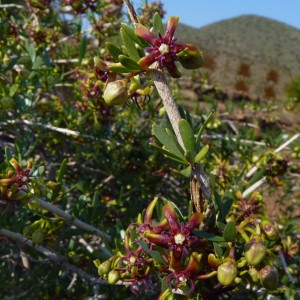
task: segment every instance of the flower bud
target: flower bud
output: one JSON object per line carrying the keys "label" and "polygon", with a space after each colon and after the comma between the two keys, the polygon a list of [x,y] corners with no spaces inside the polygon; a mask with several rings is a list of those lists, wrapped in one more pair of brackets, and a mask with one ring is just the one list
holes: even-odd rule
{"label": "flower bud", "polygon": [[208,256],[208,263],[211,268],[216,269],[217,269],[217,268],[220,264],[220,259],[219,259],[214,255],[216,254],[210,253]]}
{"label": "flower bud", "polygon": [[259,264],[263,259],[266,253],[266,248],[263,242],[258,237],[251,239],[249,242],[245,244],[244,249],[245,253],[245,257],[248,263],[251,265],[255,266]]}
{"label": "flower bud", "polygon": [[180,53],[178,54],[179,60],[179,61],[184,68],[189,69],[196,69],[201,67],[204,63],[203,58],[201,53],[197,48],[197,47],[191,44],[186,44],[186,49]]}
{"label": "flower bud", "polygon": [[272,241],[276,241],[278,239],[279,235],[279,233],[275,225],[270,222],[266,221],[263,221],[261,227],[262,230],[264,234],[265,235],[267,240]]}
{"label": "flower bud", "polygon": [[108,274],[108,278],[107,280],[109,284],[116,284],[116,283],[120,278],[120,272],[116,270],[111,270]]}
{"label": "flower bud", "polygon": [[98,268],[98,272],[99,276],[103,276],[108,273],[110,272],[111,268],[111,261],[108,260],[100,264]]}
{"label": "flower bud", "polygon": [[237,268],[234,260],[230,258],[228,258],[218,267],[217,272],[217,277],[219,281],[219,283],[225,286],[227,286],[233,283],[237,275]]}
{"label": "flower bud", "polygon": [[259,271],[260,280],[263,287],[269,290],[274,290],[277,288],[279,280],[279,275],[277,270],[274,266],[268,265]]}
{"label": "flower bud", "polygon": [[116,105],[121,105],[125,103],[128,99],[129,98],[127,88],[127,81],[125,80],[118,80],[108,83],[108,84],[105,89],[103,94],[104,100],[107,104],[111,106]]}

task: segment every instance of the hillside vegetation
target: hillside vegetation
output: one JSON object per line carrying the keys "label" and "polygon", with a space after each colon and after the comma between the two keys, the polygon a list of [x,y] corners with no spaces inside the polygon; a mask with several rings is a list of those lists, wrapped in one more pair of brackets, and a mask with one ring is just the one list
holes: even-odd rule
{"label": "hillside vegetation", "polygon": [[268,18],[252,15],[246,15],[221,21],[203,27],[199,29],[180,24],[177,33],[180,38],[196,44],[199,48],[203,50],[206,63],[206,71],[208,72],[209,78],[213,83],[218,83],[222,86],[235,87],[236,89],[246,91],[263,98],[276,98],[284,96],[286,85],[299,73],[300,67],[300,30],[277,21]]}

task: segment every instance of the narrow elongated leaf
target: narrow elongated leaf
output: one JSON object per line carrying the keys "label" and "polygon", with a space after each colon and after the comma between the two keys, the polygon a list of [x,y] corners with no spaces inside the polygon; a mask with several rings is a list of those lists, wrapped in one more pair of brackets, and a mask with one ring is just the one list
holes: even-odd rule
{"label": "narrow elongated leaf", "polygon": [[141,67],[136,61],[129,57],[124,55],[120,55],[118,58],[121,64],[125,67],[132,70],[133,71],[140,71],[141,69]]}
{"label": "narrow elongated leaf", "polygon": [[81,64],[81,62],[84,57],[86,53],[87,47],[87,37],[85,36],[84,35],[80,42],[79,49],[79,64]]}
{"label": "narrow elongated leaf", "polygon": [[111,71],[119,73],[128,73],[132,72],[131,69],[128,68],[123,66],[121,63],[117,63],[117,64],[109,66],[108,69]]}
{"label": "narrow elongated leaf", "polygon": [[135,60],[138,61],[140,58],[139,54],[135,46],[134,40],[121,28],[121,37],[127,53],[129,56],[130,57]]}
{"label": "narrow elongated leaf", "polygon": [[105,45],[105,46],[107,50],[113,57],[116,61],[118,61],[118,57],[123,54],[124,54],[122,50],[117,46],[109,42],[108,41]]}
{"label": "narrow elongated leaf", "polygon": [[234,221],[229,221],[226,225],[224,231],[223,236],[226,242],[234,242],[236,237],[236,225]]}
{"label": "narrow elongated leaf", "polygon": [[199,162],[200,161],[204,158],[207,153],[209,149],[209,145],[207,143],[197,154],[195,157],[195,163]]}
{"label": "narrow elongated leaf", "polygon": [[207,118],[201,127],[198,133],[196,140],[196,144],[197,146],[199,142],[202,134],[205,129],[207,125],[211,120],[213,116],[214,112],[213,110],[208,116]]}
{"label": "narrow elongated leaf", "polygon": [[152,128],[153,132],[156,137],[169,151],[185,160],[184,156],[183,155],[176,145],[172,139],[168,134],[165,128],[163,128],[160,126],[156,124],[154,124]]}
{"label": "narrow elongated leaf", "polygon": [[162,20],[158,12],[157,11],[154,15],[153,20],[153,29],[155,34],[156,34],[159,32],[163,37],[164,33],[164,29]]}
{"label": "narrow elongated leaf", "polygon": [[192,172],[192,168],[190,164],[189,166],[181,171],[180,172],[182,175],[188,178],[190,177]]}
{"label": "narrow elongated leaf", "polygon": [[163,147],[160,147],[154,144],[150,144],[150,146],[154,148],[160,152],[165,156],[181,164],[186,164],[184,165],[188,164],[187,160],[183,157],[183,158],[178,156],[171,152],[167,150]]}
{"label": "narrow elongated leaf", "polygon": [[143,39],[137,36],[134,31],[134,28],[133,28],[127,24],[123,23],[121,25],[122,30],[125,31],[128,36],[136,43],[143,48],[148,47],[149,47],[149,43],[148,43]]}
{"label": "narrow elongated leaf", "polygon": [[184,151],[180,144],[179,143],[177,139],[177,138],[173,132],[173,131],[168,128],[166,128],[166,131],[167,133],[175,144],[176,144],[177,148],[180,150],[183,155],[184,155]]}
{"label": "narrow elongated leaf", "polygon": [[192,152],[188,150],[187,150],[184,155],[189,163],[193,166],[194,164],[194,156]]}
{"label": "narrow elongated leaf", "polygon": [[185,148],[186,151],[190,151],[193,155],[194,154],[195,148],[195,141],[194,134],[193,130],[187,120],[183,119],[181,119],[178,124],[181,137],[183,141]]}
{"label": "narrow elongated leaf", "polygon": [[64,159],[61,165],[58,173],[57,180],[58,182],[62,182],[62,180],[67,168],[67,159]]}

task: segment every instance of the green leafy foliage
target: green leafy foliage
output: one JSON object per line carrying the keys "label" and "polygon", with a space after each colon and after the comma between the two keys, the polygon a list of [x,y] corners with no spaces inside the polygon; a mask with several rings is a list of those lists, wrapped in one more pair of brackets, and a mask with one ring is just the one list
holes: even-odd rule
{"label": "green leafy foliage", "polygon": [[[299,136],[286,144],[283,154],[275,149],[287,141],[292,135],[280,129],[274,132],[262,126],[259,136],[255,130],[258,125],[228,120],[218,109],[218,101],[212,97],[199,112],[196,101],[189,100],[189,109],[182,109],[178,128],[182,141],[181,145],[161,107],[160,96],[153,88],[153,84],[138,62],[145,54],[144,48],[150,45],[135,34],[135,28],[122,22],[123,13],[121,3],[77,1],[66,7],[64,2],[56,1],[47,6],[44,2],[28,1],[27,6],[9,5],[0,11],[1,40],[0,93],[0,236],[1,298],[52,299],[80,299],[91,297],[114,299],[133,298],[132,291],[138,293],[138,298],[149,299],[180,297],[172,292],[177,289],[187,294],[181,297],[199,299],[203,296],[214,299],[230,296],[237,300],[246,291],[258,300],[257,286],[268,287],[264,294],[284,298],[297,297],[299,285],[298,261],[299,257],[298,179],[300,151]],[[196,163],[200,163],[210,179],[211,199],[205,199],[200,188],[198,198],[191,200],[189,183]],[[109,106],[105,104],[103,94],[109,83],[123,80],[127,105]],[[163,35],[162,12],[149,14],[160,9],[151,5],[143,8],[155,30]],[[225,284],[218,268],[235,276],[227,287],[218,285],[219,277]],[[224,101],[222,110],[245,109],[245,102],[235,103]],[[267,108],[267,103],[249,104],[253,116]],[[88,34],[82,30],[81,19],[87,18],[93,30]],[[265,186],[245,195],[246,190],[262,180]],[[259,248],[262,259],[256,266],[251,259]],[[282,205],[275,216],[269,216],[275,204]],[[267,281],[269,273],[276,282],[278,273],[278,287]],[[176,82],[170,82],[178,102],[182,100],[176,93]],[[268,197],[273,197],[271,209],[266,206]],[[71,12],[68,18],[62,17],[65,12]],[[280,252],[285,258],[280,262]],[[291,284],[290,275],[295,279]]]}

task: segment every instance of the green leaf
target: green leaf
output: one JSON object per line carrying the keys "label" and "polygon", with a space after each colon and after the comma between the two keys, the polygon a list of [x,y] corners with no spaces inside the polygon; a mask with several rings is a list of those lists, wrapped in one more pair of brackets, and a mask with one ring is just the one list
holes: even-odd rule
{"label": "green leaf", "polygon": [[67,159],[65,158],[62,163],[59,170],[58,174],[57,179],[58,182],[62,182],[63,177],[66,171],[67,165]]}
{"label": "green leaf", "polygon": [[25,40],[25,47],[28,53],[32,63],[35,61],[36,57],[36,50],[34,44],[31,44],[27,41],[29,40]]}
{"label": "green leaf", "polygon": [[10,87],[9,92],[9,96],[12,97],[14,96],[20,85],[18,84],[20,83],[15,83]]}
{"label": "green leaf", "polygon": [[118,58],[121,64],[125,67],[132,70],[133,71],[140,71],[141,69],[141,67],[136,61],[129,57],[125,55],[120,55]]}
{"label": "green leaf", "polygon": [[181,171],[180,172],[182,175],[188,178],[191,176],[192,170],[192,168],[190,164],[188,167]]}
{"label": "green leaf", "polygon": [[209,149],[209,145],[207,143],[198,153],[195,157],[195,163],[199,162],[200,161],[204,158],[207,153]]}
{"label": "green leaf", "polygon": [[85,36],[84,35],[80,42],[79,49],[79,64],[81,64],[82,60],[84,57],[86,53],[87,47],[87,37]]}
{"label": "green leaf", "polygon": [[132,72],[131,69],[129,69],[125,67],[120,63],[117,63],[117,64],[109,66],[108,69],[111,71],[119,73],[128,73]]}
{"label": "green leaf", "polygon": [[195,148],[195,141],[194,134],[193,130],[187,120],[183,119],[182,118],[179,122],[178,127],[179,125],[179,131],[186,151],[190,151],[193,155],[194,154]]}
{"label": "green leaf", "polygon": [[32,69],[40,69],[43,62],[43,59],[39,56],[37,56],[33,64]]}
{"label": "green leaf", "polygon": [[184,153],[184,155],[189,163],[189,164],[193,166],[194,164],[194,156],[192,152],[188,150]]}
{"label": "green leaf", "polygon": [[140,58],[138,51],[136,48],[134,41],[126,32],[126,31],[121,28],[121,37],[127,53],[129,56],[130,57],[135,60],[138,61]]}
{"label": "green leaf", "polygon": [[223,242],[225,241],[223,237],[214,235],[214,234],[204,231],[198,229],[194,229],[193,231],[193,235],[194,234],[198,237],[202,239],[204,239],[214,242]]}
{"label": "green leaf", "polygon": [[187,160],[185,159],[181,159],[183,158],[176,155],[168,150],[163,146],[164,147],[159,147],[158,145],[154,144],[150,144],[150,146],[154,148],[160,152],[165,156],[174,161],[181,164],[188,164]]}
{"label": "green leaf", "polygon": [[180,144],[179,143],[177,139],[177,138],[173,132],[173,131],[168,128],[165,129],[167,133],[172,140],[176,145],[179,150],[180,150],[183,155],[184,155],[184,151]]}
{"label": "green leaf", "polygon": [[153,31],[156,35],[158,31],[161,35],[164,36],[164,29],[162,20],[158,12],[157,11],[154,15],[153,20]]}
{"label": "green leaf", "polygon": [[154,124],[152,128],[154,134],[157,139],[172,153],[177,156],[181,157],[182,160],[185,160],[184,156],[173,140],[167,132],[167,130],[156,124]]}
{"label": "green leaf", "polygon": [[201,127],[198,133],[196,140],[196,144],[197,146],[200,141],[201,136],[207,125],[211,120],[213,116],[214,112],[213,110],[208,116],[207,118]]}
{"label": "green leaf", "polygon": [[118,58],[119,56],[124,54],[122,50],[117,46],[112,43],[108,42],[105,45],[105,46],[107,50],[113,57],[117,62],[118,60]]}
{"label": "green leaf", "polygon": [[223,254],[223,250],[222,249],[218,244],[219,243],[214,242],[213,244],[215,253],[218,258],[221,258]]}
{"label": "green leaf", "polygon": [[155,250],[153,250],[150,252],[150,250],[146,243],[142,240],[139,240],[138,243],[138,245],[140,245],[146,253],[147,253],[151,252],[150,253],[151,257],[159,264],[165,265],[166,263],[162,257],[159,251]]}
{"label": "green leaf", "polygon": [[223,236],[226,242],[234,242],[236,237],[236,223],[233,221],[229,221],[226,225],[224,231]]}
{"label": "green leaf", "polygon": [[148,43],[143,39],[137,36],[134,31],[134,28],[128,25],[129,24],[122,23],[121,26],[122,30],[136,43],[143,48],[148,47],[149,47],[149,43]]}
{"label": "green leaf", "polygon": [[6,146],[5,149],[5,160],[9,165],[9,161],[13,158],[12,153],[9,147]]}

